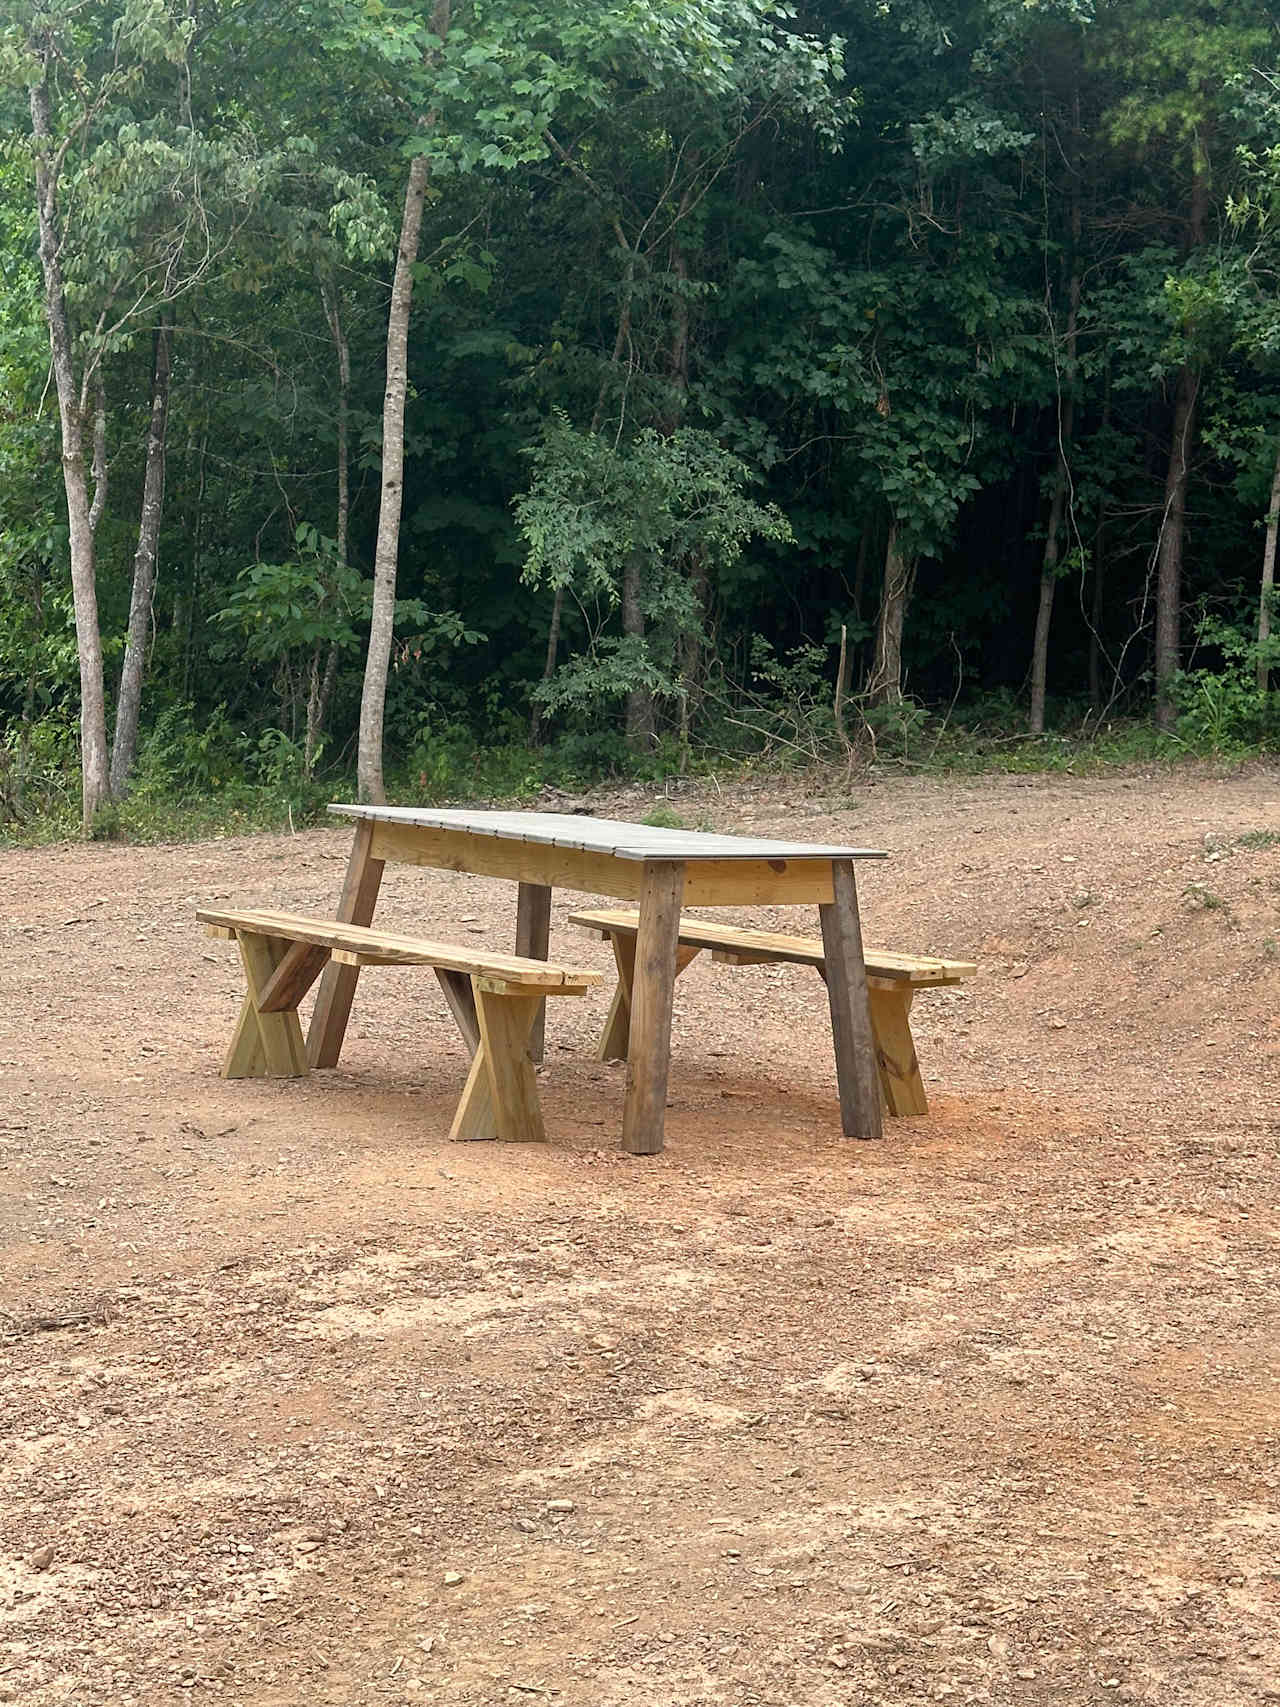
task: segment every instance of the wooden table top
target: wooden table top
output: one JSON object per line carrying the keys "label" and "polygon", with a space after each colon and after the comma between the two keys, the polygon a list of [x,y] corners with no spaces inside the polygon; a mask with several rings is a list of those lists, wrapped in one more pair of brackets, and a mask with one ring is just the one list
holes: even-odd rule
{"label": "wooden table top", "polygon": [[329,812],[353,818],[606,854],[628,861],[758,861],[882,859],[888,856],[883,850],[835,846],[659,827],[574,814],[510,811],[367,806],[335,802],[328,807]]}

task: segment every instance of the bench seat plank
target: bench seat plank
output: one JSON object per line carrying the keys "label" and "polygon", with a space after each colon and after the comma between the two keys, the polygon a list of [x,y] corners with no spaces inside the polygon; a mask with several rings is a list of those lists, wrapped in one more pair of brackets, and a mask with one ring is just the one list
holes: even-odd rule
{"label": "bench seat plank", "polygon": [[467,974],[496,977],[512,984],[550,990],[585,988],[601,980],[599,971],[573,969],[484,949],[476,949],[343,923],[262,909],[240,911],[199,909],[196,917],[222,933],[288,937],[293,942],[317,945],[336,953],[362,958],[362,964],[424,965]]}
{"label": "bench seat plank", "polygon": [[[865,950],[870,1011],[881,1089],[888,1111],[895,1116],[927,1114],[928,1104],[910,1026],[910,1010],[916,989],[955,985],[978,970],[973,962],[873,949]],[[723,924],[684,916],[680,920],[678,973],[705,949],[715,962],[729,964],[797,964],[812,967],[826,980],[826,958],[822,940]],[[612,941],[619,974],[618,988],[596,1054],[602,1060],[626,1058],[628,1047],[630,992],[638,914],[622,909],[585,910],[570,915],[570,922]]]}
{"label": "bench seat plank", "polygon": [[[735,926],[683,916],[680,929],[680,944],[710,951],[717,962],[742,964],[787,963],[807,965],[819,970],[826,966],[822,940]],[[869,948],[864,951],[868,976],[918,986],[954,984],[977,973],[976,963]],[[598,932],[601,936],[634,935],[639,919],[635,911],[603,909],[572,913],[569,923]]]}

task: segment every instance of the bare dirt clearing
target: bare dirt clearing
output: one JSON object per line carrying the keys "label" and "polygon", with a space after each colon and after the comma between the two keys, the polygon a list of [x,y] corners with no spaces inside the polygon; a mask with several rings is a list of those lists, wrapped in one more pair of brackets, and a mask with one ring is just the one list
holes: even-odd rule
{"label": "bare dirt clearing", "polygon": [[[1246,775],[884,782],[841,806],[792,791],[678,800],[688,822],[885,846],[893,860],[859,875],[869,942],[978,959],[971,985],[921,995],[913,1017],[933,1111],[864,1146],[840,1139],[822,987],[811,974],[697,964],[679,983],[667,1152],[654,1159],[619,1154],[622,1075],[589,1060],[609,988],[553,1010],[544,1097],[551,1143],[538,1149],[444,1142],[465,1059],[429,972],[366,973],[341,1071],[302,1082],[220,1081],[216,1073],[241,995],[235,952],[201,937],[192,908],[219,899],[330,911],[341,883],[347,828],[172,848],[0,851],[6,934],[0,971],[0,1699],[27,1704],[297,1703],[722,1707],[1121,1700],[1218,1707],[1280,1699],[1280,1115],[1280,773]],[[498,881],[389,869],[377,921],[510,946],[515,892]],[[562,925],[580,897],[558,894],[552,941],[581,964],[604,964],[605,946]],[[736,918],[806,928],[800,917],[766,909]],[[640,817],[640,798],[600,808]]]}

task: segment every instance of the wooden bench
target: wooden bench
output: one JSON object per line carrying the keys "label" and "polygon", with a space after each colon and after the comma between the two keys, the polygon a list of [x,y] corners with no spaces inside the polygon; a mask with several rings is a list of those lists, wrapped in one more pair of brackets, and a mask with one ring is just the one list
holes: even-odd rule
{"label": "wooden bench", "polygon": [[249,989],[222,1070],[222,1077],[303,1076],[310,1071],[298,1013],[299,1003],[330,959],[356,966],[429,966],[434,970],[472,1059],[470,1070],[449,1134],[452,1139],[544,1140],[545,1134],[529,1045],[530,1033],[548,995],[579,995],[602,978],[598,971],[565,968],[540,960],[441,943],[350,924],[280,912],[198,909],[209,935],[237,941]]}
{"label": "wooden bench", "polygon": [[[909,1023],[909,1012],[917,988],[957,984],[978,970],[973,963],[869,949],[865,951],[870,1007],[880,1082],[886,1106],[894,1116],[925,1114],[928,1106]],[[714,961],[736,965],[783,963],[811,966],[826,980],[823,941],[681,917],[677,975],[703,950],[709,950]],[[620,981],[597,1051],[599,1060],[626,1058],[638,913],[621,910],[575,912],[569,921],[612,941]]]}

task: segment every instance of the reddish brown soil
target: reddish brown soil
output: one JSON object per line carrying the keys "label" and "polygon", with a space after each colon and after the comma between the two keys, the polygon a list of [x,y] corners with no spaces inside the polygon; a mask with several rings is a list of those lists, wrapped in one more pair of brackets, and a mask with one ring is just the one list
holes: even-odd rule
{"label": "reddish brown soil", "polygon": [[[553,1009],[545,1148],[446,1143],[465,1060],[429,973],[366,974],[343,1069],[302,1082],[220,1081],[216,1072],[240,996],[234,951],[201,938],[191,910],[216,897],[329,909],[348,845],[344,829],[155,849],[80,847],[0,854],[0,1701],[144,1707],[208,1698],[255,1707],[554,1702],[566,1707],[761,1707],[1125,1701],[1229,1707],[1280,1699],[1280,1175],[1280,774],[1247,775],[887,782],[840,800],[764,791],[674,801],[689,823],[881,844],[895,857],[861,878],[869,941],[979,959],[971,985],[920,997],[915,1027],[933,1111],[866,1145],[840,1139],[821,984],[804,972],[695,966],[679,985],[667,1152],[652,1159],[618,1153],[622,1075],[589,1060],[608,989]],[[379,920],[510,944],[511,888],[482,879],[389,870]],[[604,965],[604,946],[562,926],[574,897],[556,896],[560,953]],[[652,803],[637,797],[604,808],[640,817]]]}

